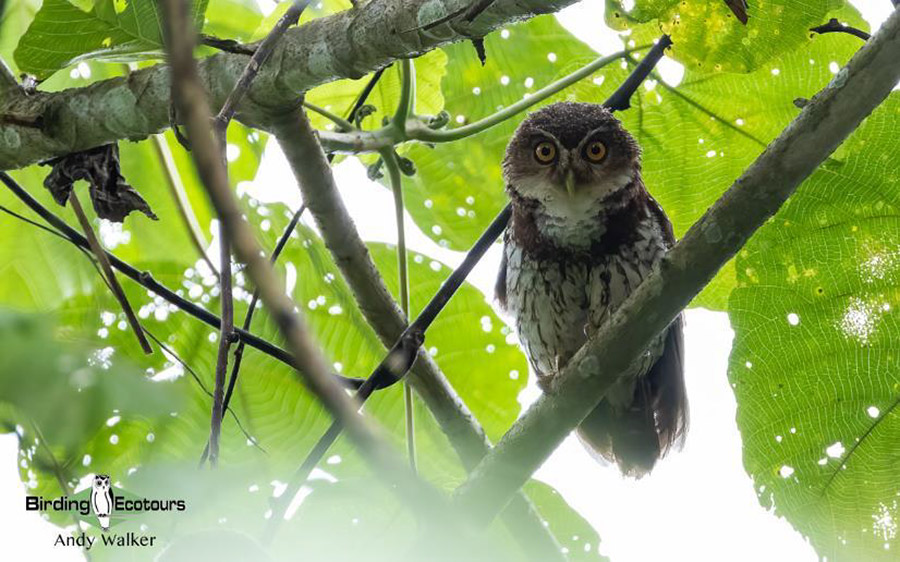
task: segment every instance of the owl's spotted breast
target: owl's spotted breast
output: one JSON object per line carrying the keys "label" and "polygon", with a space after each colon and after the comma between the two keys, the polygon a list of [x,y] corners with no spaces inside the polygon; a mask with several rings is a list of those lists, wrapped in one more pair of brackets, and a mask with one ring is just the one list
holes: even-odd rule
{"label": "owl's spotted breast", "polygon": [[[508,145],[502,168],[514,212],[504,237],[504,253],[496,288],[498,299],[513,319],[519,339],[542,389],[552,390],[550,383],[587,339],[587,335],[600,327],[640,284],[675,241],[669,219],[643,186],[640,171],[640,147],[608,110],[598,105],[566,102],[546,106],[524,120]],[[683,376],[681,321],[680,317],[648,347],[627,375],[618,381],[579,427],[579,435],[589,448],[619,466],[623,473],[636,476],[645,475],[673,444],[681,443],[687,424],[687,406]]]}
{"label": "owl's spotted breast", "polygon": [[542,233],[539,207],[520,199],[516,201],[512,221],[505,236],[504,265],[497,288],[497,297],[515,321],[520,340],[537,375],[542,378],[553,376],[586,341],[588,332],[600,326],[650,272],[667,248],[667,224],[661,224],[651,210],[654,203],[637,183],[629,191],[634,193],[622,202],[607,202],[608,211],[599,210],[592,220],[601,227],[588,234],[580,227],[579,235],[591,238],[576,248],[558,243]]}

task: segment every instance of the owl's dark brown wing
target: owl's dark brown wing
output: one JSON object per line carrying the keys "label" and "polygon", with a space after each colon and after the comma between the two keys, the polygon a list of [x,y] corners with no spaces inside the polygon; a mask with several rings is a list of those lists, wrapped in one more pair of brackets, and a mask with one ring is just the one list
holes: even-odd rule
{"label": "owl's dark brown wing", "polygon": [[666,334],[663,353],[644,378],[643,383],[647,385],[651,401],[650,405],[655,413],[656,425],[659,436],[660,456],[665,455],[672,447],[682,445],[689,422],[689,413],[684,376],[684,362],[683,319],[680,314],[670,326]]}
{"label": "owl's dark brown wing", "polygon": [[505,311],[507,310],[507,292],[506,288],[507,272],[506,241],[504,240],[502,257],[495,286],[495,297],[501,305],[501,309]]}

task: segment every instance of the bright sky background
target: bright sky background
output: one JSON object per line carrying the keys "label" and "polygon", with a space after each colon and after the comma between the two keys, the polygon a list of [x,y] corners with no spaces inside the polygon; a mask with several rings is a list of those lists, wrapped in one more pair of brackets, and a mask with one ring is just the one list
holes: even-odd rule
{"label": "bright sky background", "polygon": [[[736,403],[725,374],[733,336],[726,314],[695,309],[686,313],[686,374],[691,411],[691,425],[686,447],[659,463],[650,476],[638,481],[623,479],[615,468],[598,464],[573,436],[568,439],[535,475],[556,488],[575,509],[593,525],[603,539],[598,550],[616,562],[680,561],[783,562],[814,562],[817,558],[811,546],[785,521],[758,505],[752,482],[742,468],[740,436],[735,423]],[[82,560],[76,549],[51,547],[59,528],[23,509],[25,490],[17,472],[17,442],[14,435],[0,435],[0,528],[4,529],[3,556],[8,560]],[[336,167],[336,179],[364,240],[394,242],[393,203],[388,191],[368,180],[364,168],[353,159]],[[559,20],[573,33],[601,53],[612,53],[622,45],[613,32],[603,25],[603,1],[585,0],[559,13]],[[296,209],[300,202],[289,167],[275,142],[269,143],[253,191],[260,199],[283,200]],[[409,249],[457,266],[464,254],[443,249],[426,237],[407,215],[406,226]],[[499,246],[493,247],[468,279],[490,298],[500,256]],[[875,30],[891,12],[890,0],[851,0]],[[669,59],[660,64],[664,79],[674,83],[680,79],[680,66]],[[597,544],[586,544],[583,537],[558,537],[568,549],[598,549]],[[539,392],[532,381],[519,398],[525,406],[535,399]],[[257,0],[268,10],[273,5],[266,0]],[[281,192],[278,185],[292,188]]]}

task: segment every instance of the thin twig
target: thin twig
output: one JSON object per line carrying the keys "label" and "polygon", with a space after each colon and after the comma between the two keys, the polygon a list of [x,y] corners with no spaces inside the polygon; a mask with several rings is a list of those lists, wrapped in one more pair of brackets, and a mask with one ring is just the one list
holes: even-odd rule
{"label": "thin twig", "polygon": [[659,39],[647,54],[633,70],[626,79],[606,101],[604,105],[612,111],[619,111],[628,109],[630,106],[630,99],[637,88],[646,78],[653,69],[664,54],[665,50],[672,45],[672,41],[668,35],[663,35]]}
{"label": "thin twig", "polygon": [[209,461],[212,468],[217,468],[219,453],[219,439],[224,409],[224,390],[227,372],[229,350],[233,341],[234,323],[234,313],[231,258],[229,235],[228,231],[224,228],[220,219],[219,227],[220,267],[219,281],[220,291],[221,318],[215,371],[214,390],[212,407],[209,443]]}
{"label": "thin twig", "polygon": [[[204,393],[211,398],[213,398],[213,394],[205,385],[195,370],[170,347],[157,337],[149,330],[145,328],[145,332],[149,338],[153,340],[162,351],[180,365],[188,372]],[[249,442],[262,452],[266,453],[265,449],[260,446],[257,441],[245,428],[235,412],[228,410],[239,429]]]}
{"label": "thin twig", "polygon": [[14,88],[19,88],[19,84],[15,76],[10,68],[4,60],[0,57],[0,90],[8,90]]}
{"label": "thin twig", "polygon": [[[223,411],[231,411],[230,403],[237,382],[245,348],[245,343],[242,339],[237,346],[233,355],[233,364],[223,402]],[[276,245],[269,259],[274,265],[296,227],[305,209],[305,205],[301,205],[290,221]],[[255,289],[253,294],[242,327],[244,331],[249,331],[259,299],[259,290]],[[201,456],[200,465],[202,466],[209,453],[209,444],[208,442]]]}
{"label": "thin twig", "polygon": [[246,55],[252,56],[256,52],[256,48],[231,39],[224,39],[206,34],[199,35],[199,42],[203,45],[223,51],[235,54]]}
{"label": "thin twig", "polygon": [[69,202],[83,230],[92,251],[98,261],[113,294],[123,310],[130,325],[143,350],[147,355],[152,354],[153,350],[146,338],[141,325],[119,283],[102,247],[97,239],[92,227],[77,197],[75,189],[72,189],[69,196]]}
{"label": "thin twig", "polygon": [[347,122],[354,123],[356,120],[357,114],[365,103],[385,71],[389,66],[381,68],[375,72],[361,92],[353,105],[349,111],[346,118]]}
{"label": "thin twig", "polygon": [[869,40],[871,36],[870,34],[860,29],[840,23],[837,18],[832,18],[825,24],[811,28],[809,30],[819,34],[834,33],[846,33],[857,37],[865,41]]}
{"label": "thin twig", "polygon": [[[388,171],[389,180],[393,194],[397,239],[397,251],[399,294],[400,305],[404,316],[408,319],[410,315],[408,264],[406,246],[404,220],[404,206],[402,188],[402,176],[396,154],[391,148],[381,152],[385,167]],[[414,408],[412,390],[409,384],[404,382],[404,403],[407,449],[410,465],[413,471],[416,471],[416,458]],[[415,349],[411,352],[415,355]]]}
{"label": "thin twig", "polygon": [[323,108],[304,100],[303,102],[303,106],[333,122],[342,131],[347,131],[354,130],[356,127],[349,121]]}
{"label": "thin twig", "polygon": [[192,245],[200,257],[207,265],[214,274],[218,275],[218,270],[207,255],[206,244],[204,240],[201,227],[198,223],[171,154],[164,138],[160,135],[153,135],[151,142],[158,160],[162,167],[167,187],[174,202],[179,215],[186,229]]}
{"label": "thin twig", "polygon": [[[189,315],[214,328],[219,328],[221,321],[218,316],[193,302],[180,296],[173,290],[156,280],[150,272],[140,270],[109,252],[103,251],[113,267],[139,285],[170,303]],[[18,198],[81,251],[90,251],[90,246],[85,236],[73,228],[34,198],[5,171],[0,171],[0,181]],[[290,353],[265,339],[239,328],[234,329],[239,340],[267,355],[295,369],[297,365]],[[358,388],[362,380],[346,377],[333,373],[331,377],[345,386],[354,389]]]}
{"label": "thin twig", "polygon": [[256,49],[248,63],[215,119],[215,126],[217,130],[224,131],[228,123],[234,115],[237,108],[262,66],[268,59],[279,40],[290,26],[298,22],[300,17],[310,0],[295,0]]}
{"label": "thin twig", "polygon": [[[397,249],[399,296],[401,309],[408,323],[410,315],[408,264],[404,218],[404,207],[402,185],[402,175],[396,152],[392,148],[381,151],[381,156],[388,173],[394,201],[397,238]],[[411,59],[403,59],[400,64],[401,93],[392,121],[394,126],[404,132],[407,120],[415,115],[416,83],[415,65]],[[414,399],[411,386],[406,380],[403,385],[405,429],[408,459],[412,470],[416,472],[417,468],[415,436]]]}

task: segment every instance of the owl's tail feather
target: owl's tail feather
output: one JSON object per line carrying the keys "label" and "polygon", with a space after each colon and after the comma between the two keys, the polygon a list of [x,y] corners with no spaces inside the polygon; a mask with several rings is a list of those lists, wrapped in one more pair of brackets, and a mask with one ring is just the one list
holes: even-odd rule
{"label": "owl's tail feather", "polygon": [[623,410],[617,410],[604,401],[593,410],[578,428],[578,434],[587,447],[607,461],[617,464],[624,475],[639,478],[650,472],[656,461],[667,453],[669,449],[682,443],[688,425],[688,410],[683,373],[683,347],[682,322],[680,316],[669,328],[665,338],[663,353],[647,374],[636,380],[631,404]]}
{"label": "owl's tail feather", "polygon": [[578,429],[578,435],[587,447],[606,461],[617,464],[624,475],[639,478],[650,472],[661,455],[659,439],[652,416],[652,408],[648,411],[634,405],[626,412],[614,412],[607,404],[600,404],[582,423]]}

